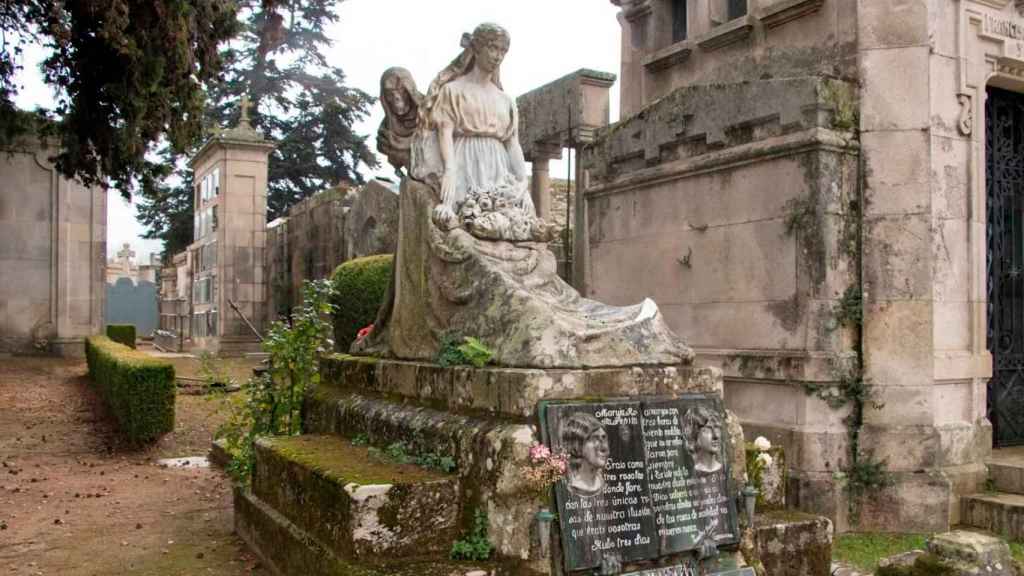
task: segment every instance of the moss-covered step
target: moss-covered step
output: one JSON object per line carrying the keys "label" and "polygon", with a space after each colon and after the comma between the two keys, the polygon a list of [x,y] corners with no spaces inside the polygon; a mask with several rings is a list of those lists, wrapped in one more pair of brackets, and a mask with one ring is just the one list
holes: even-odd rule
{"label": "moss-covered step", "polygon": [[409,557],[448,551],[458,534],[459,504],[458,477],[413,465],[392,463],[385,456],[336,436],[323,434],[259,439],[256,445],[252,490],[254,497],[271,508],[318,541],[339,558],[371,563],[385,557]]}
{"label": "moss-covered step", "polygon": [[467,563],[450,561],[443,555],[414,558],[394,558],[378,559],[380,563],[369,564],[357,563],[340,558],[330,549],[313,536],[296,526],[282,515],[254,496],[251,491],[236,487],[234,498],[236,532],[261,559],[266,567],[277,576],[447,576],[481,570],[488,574],[504,572],[493,563]]}
{"label": "moss-covered step", "polygon": [[371,393],[389,397],[401,397],[435,409],[468,413],[486,413],[498,416],[523,419],[534,417],[537,402],[542,400],[647,395],[670,395],[688,392],[723,392],[722,372],[718,368],[686,366],[640,366],[575,370],[454,366],[442,367],[437,364],[335,354],[321,358],[321,386],[359,393]]}
{"label": "moss-covered step", "polygon": [[422,455],[430,454],[454,460],[457,475],[460,480],[463,528],[470,527],[475,509],[482,509],[487,513],[489,538],[498,556],[539,561],[539,551],[530,533],[531,520],[543,502],[526,484],[523,470],[528,464],[528,450],[536,438],[530,426],[505,419],[462,415],[432,409],[395,399],[369,397],[329,387],[320,386],[309,392],[303,403],[303,427],[306,432],[352,438],[365,438],[370,444],[383,448],[400,441],[410,453]]}

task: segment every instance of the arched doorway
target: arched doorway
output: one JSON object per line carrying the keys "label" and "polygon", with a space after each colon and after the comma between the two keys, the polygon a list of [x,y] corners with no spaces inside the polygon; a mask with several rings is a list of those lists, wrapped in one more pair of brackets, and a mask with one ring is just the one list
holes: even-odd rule
{"label": "arched doorway", "polygon": [[996,448],[1024,444],[1024,94],[989,86],[985,108],[986,169],[988,317],[987,344],[993,358],[993,373],[988,385],[987,413],[993,427],[993,443]]}

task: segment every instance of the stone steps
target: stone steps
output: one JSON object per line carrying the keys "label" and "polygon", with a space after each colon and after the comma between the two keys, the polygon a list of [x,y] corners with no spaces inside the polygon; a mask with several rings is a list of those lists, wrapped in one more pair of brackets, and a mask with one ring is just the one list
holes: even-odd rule
{"label": "stone steps", "polygon": [[1000,535],[1010,540],[1019,541],[1024,541],[1024,495],[996,492],[965,496],[961,498],[961,523],[966,526],[977,528]]}
{"label": "stone steps", "polygon": [[999,492],[1024,495],[1024,447],[994,449],[992,454],[986,462],[989,470],[989,476],[993,484],[992,488]]}
{"label": "stone steps", "polygon": [[409,464],[395,464],[380,456],[372,455],[367,447],[354,445],[338,436],[304,435],[261,439],[256,444],[251,492],[243,497],[272,510],[336,557],[345,561],[372,562],[376,559],[410,557],[446,553],[458,534],[460,506],[458,478]]}
{"label": "stone steps", "polygon": [[296,526],[285,517],[255,497],[251,491],[238,487],[234,493],[235,529],[239,535],[260,558],[265,566],[276,576],[462,576],[472,574],[491,574],[495,568],[494,563],[460,563],[449,561],[446,555],[410,559],[403,558],[391,563],[389,557],[376,559],[378,563],[371,565],[354,563],[340,558],[316,538]]}

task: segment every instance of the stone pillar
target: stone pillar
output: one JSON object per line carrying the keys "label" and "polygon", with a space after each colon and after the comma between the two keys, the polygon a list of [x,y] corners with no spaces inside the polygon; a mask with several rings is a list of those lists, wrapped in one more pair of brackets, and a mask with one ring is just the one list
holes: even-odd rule
{"label": "stone pillar", "polygon": [[[262,334],[266,312],[267,292],[265,272],[268,158],[275,145],[262,137],[249,123],[247,102],[243,102],[242,116],[238,126],[221,132],[206,143],[189,163],[195,174],[196,211],[205,217],[214,216],[215,226],[204,226],[189,249],[194,255],[195,282],[204,282],[207,287],[192,291],[192,322],[206,323],[207,335],[192,333],[192,347],[228,353],[259,350],[258,340],[249,324]],[[197,292],[211,296],[201,302],[194,301]],[[203,186],[212,188],[204,196]]]}
{"label": "stone pillar", "polygon": [[546,221],[550,219],[551,206],[550,187],[549,160],[546,157],[532,162],[531,195],[538,216]]}

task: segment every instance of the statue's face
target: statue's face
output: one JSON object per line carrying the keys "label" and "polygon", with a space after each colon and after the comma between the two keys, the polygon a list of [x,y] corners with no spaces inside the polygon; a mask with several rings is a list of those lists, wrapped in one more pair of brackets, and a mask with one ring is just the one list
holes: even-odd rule
{"label": "statue's face", "polygon": [[598,428],[587,437],[582,449],[582,455],[583,459],[592,466],[599,469],[603,469],[607,466],[609,453],[609,447],[607,435],[603,428]]}
{"label": "statue's face", "polygon": [[501,37],[495,37],[479,43],[474,43],[474,53],[477,66],[486,72],[491,73],[499,68],[509,48],[509,43],[508,39]]}
{"label": "statue's face", "polygon": [[390,109],[395,113],[399,115],[405,115],[408,111],[410,107],[406,92],[396,78],[385,83],[384,93],[382,96],[387,102]]}
{"label": "statue's face", "polygon": [[720,452],[721,446],[720,431],[719,427],[712,424],[701,427],[697,440],[698,451],[716,455]]}

